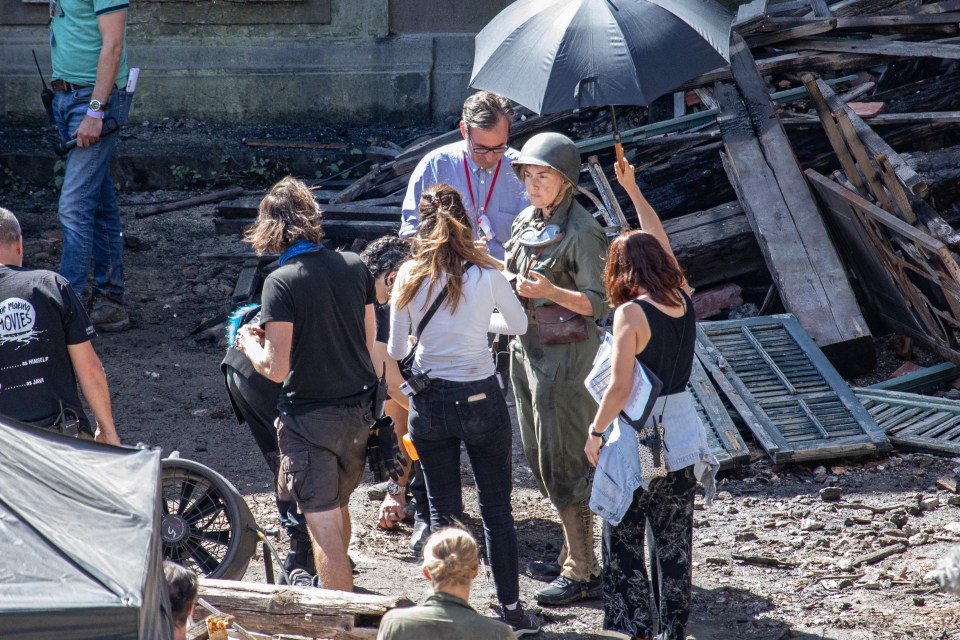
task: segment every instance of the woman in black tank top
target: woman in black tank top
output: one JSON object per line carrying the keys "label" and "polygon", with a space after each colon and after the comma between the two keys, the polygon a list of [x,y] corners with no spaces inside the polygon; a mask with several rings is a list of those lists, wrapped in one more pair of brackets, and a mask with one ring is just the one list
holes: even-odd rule
{"label": "woman in black tank top", "polygon": [[[593,422],[589,425],[585,453],[592,466],[597,466],[603,433],[625,406],[631,392],[635,357],[663,381],[662,396],[683,392],[691,372],[696,334],[693,306],[689,295],[691,291],[677,262],[659,218],[640,193],[635,181],[632,164],[615,172],[636,206],[642,231],[625,232],[612,242],[606,263],[605,282],[611,305],[615,307],[613,333],[612,377]],[[604,628],[642,639],[651,638],[656,627],[661,631],[657,638],[683,640],[690,607],[693,504],[696,482],[691,465],[650,481],[648,491],[638,486],[628,510],[618,524],[603,522],[603,580]],[[653,593],[658,601],[650,608],[651,590],[643,549],[645,523],[649,520],[657,547],[651,550],[653,566],[658,568],[661,588]]]}

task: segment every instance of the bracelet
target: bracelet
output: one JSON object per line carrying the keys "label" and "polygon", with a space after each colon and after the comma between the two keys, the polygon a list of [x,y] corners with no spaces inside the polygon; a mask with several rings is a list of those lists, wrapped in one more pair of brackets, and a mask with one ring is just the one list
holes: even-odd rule
{"label": "bracelet", "polygon": [[595,437],[601,438],[604,436],[604,432],[590,431],[590,436]]}
{"label": "bracelet", "polygon": [[88,108],[85,115],[96,119],[103,120],[106,114],[102,111],[96,111],[92,109]]}

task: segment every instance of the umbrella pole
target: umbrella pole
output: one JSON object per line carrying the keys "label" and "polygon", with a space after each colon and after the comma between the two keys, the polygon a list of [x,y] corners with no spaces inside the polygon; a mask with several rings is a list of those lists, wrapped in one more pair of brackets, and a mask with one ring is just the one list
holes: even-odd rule
{"label": "umbrella pole", "polygon": [[615,110],[614,106],[610,106],[613,129],[613,134],[617,165],[622,175],[626,168],[626,164],[620,133],[618,129]]}

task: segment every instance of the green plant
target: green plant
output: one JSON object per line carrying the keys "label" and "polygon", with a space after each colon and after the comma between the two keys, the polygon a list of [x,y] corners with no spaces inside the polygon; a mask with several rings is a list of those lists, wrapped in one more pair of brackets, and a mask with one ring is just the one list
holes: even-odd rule
{"label": "green plant", "polygon": [[50,180],[50,186],[55,190],[61,189],[65,178],[65,173],[66,161],[63,159],[58,159],[53,166],[53,175]]}
{"label": "green plant", "polygon": [[174,178],[182,182],[184,186],[199,186],[203,181],[203,176],[196,170],[190,167],[179,165],[170,165],[170,171]]}
{"label": "green plant", "polygon": [[0,166],[0,187],[14,191],[20,191],[24,189],[26,185],[25,179],[17,175],[7,166]]}

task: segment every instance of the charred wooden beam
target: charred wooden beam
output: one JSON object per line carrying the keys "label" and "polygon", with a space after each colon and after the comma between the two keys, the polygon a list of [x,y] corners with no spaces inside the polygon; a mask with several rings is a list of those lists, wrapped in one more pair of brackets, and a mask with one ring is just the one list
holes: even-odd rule
{"label": "charred wooden beam", "polygon": [[822,348],[838,357],[840,352],[855,359],[874,358],[872,339],[840,260],[834,247],[784,131],[777,120],[767,88],[743,39],[734,33],[731,50],[731,66],[739,89],[719,83],[716,92],[722,106],[720,124],[725,146],[724,165],[758,239],[769,269],[786,308],[793,313]]}

